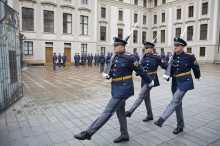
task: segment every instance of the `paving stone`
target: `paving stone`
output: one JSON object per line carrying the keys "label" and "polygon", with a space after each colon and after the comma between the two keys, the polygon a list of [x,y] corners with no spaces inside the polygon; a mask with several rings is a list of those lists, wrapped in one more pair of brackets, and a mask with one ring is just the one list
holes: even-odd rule
{"label": "paving stone", "polygon": [[[183,108],[185,123],[185,131],[177,136],[171,133],[176,126],[176,118],[175,113],[168,119],[162,128],[158,128],[151,122],[145,123],[141,121],[146,115],[146,110],[143,103],[128,120],[128,128],[130,136],[130,141],[125,143],[117,144],[113,143],[114,138],[120,135],[119,124],[115,114],[93,137],[91,141],[78,141],[72,136],[87,128],[102,112],[111,97],[110,82],[103,80],[97,67],[82,67],[78,68],[72,67],[54,72],[46,67],[30,67],[23,72],[24,88],[24,97],[0,115],[0,146],[12,146],[10,145],[23,146],[78,146],[146,146],[220,146],[220,97],[219,99],[220,91],[216,88],[220,86],[220,65],[201,65],[203,79],[199,82],[195,80],[195,90],[189,91],[183,99]],[[151,92],[151,97],[154,116],[155,121],[158,118],[172,98],[170,87],[170,82],[162,81],[163,70],[158,70],[159,77],[161,81],[161,86],[154,88]],[[127,100],[126,105],[126,110],[133,104],[140,90],[140,77],[134,77],[134,81],[135,95]]]}

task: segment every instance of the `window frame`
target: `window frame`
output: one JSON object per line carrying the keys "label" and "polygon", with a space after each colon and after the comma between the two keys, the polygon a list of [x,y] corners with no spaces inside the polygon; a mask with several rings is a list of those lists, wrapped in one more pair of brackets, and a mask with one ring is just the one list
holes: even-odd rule
{"label": "window frame", "polygon": [[[22,15],[22,19],[21,17],[22,21],[22,31],[34,31],[34,8],[24,7],[22,7],[21,9],[22,13],[21,11]],[[27,28],[27,20],[29,20],[31,24],[30,28]],[[28,11],[29,12],[24,12],[24,10]],[[32,14],[32,18],[31,16]]]}
{"label": "window frame", "polygon": [[[24,56],[33,56],[33,41],[29,41],[25,40],[24,42],[23,40],[23,48]],[[26,43],[26,47],[25,45]],[[27,54],[26,52],[27,50]],[[31,52],[31,53],[30,54],[30,52]]]}
{"label": "window frame", "polygon": [[85,15],[80,15],[80,23],[81,31],[81,35],[86,36],[90,33],[87,32],[89,32],[88,28],[89,30],[88,25],[89,21],[89,17]]}
{"label": "window frame", "polygon": [[[63,13],[63,33],[66,34],[72,34],[72,18],[72,14],[70,13]],[[68,26],[69,23],[71,28],[70,29],[71,31],[69,32],[68,33],[68,28],[69,24]],[[66,32],[64,32],[64,25],[66,25]],[[69,16],[71,16],[71,20],[69,22],[68,17]],[[66,19],[67,18],[64,22],[64,15],[66,15]]]}
{"label": "window frame", "polygon": [[[107,27],[105,26],[100,26],[100,41],[106,41],[107,40],[106,35],[107,37]],[[104,32],[102,30],[106,30]],[[103,29],[103,28],[104,28],[105,29]]]}
{"label": "window frame", "polygon": [[[200,34],[199,39],[203,41],[204,40],[208,40],[208,24],[206,23],[202,24],[200,24]],[[206,30],[202,30],[202,26],[206,26]],[[203,37],[204,32],[205,34]]]}
{"label": "window frame", "polygon": [[[43,18],[44,28],[43,28],[45,33],[54,33],[54,27],[55,29],[54,24],[55,26],[54,19],[54,11],[48,10],[43,10]],[[49,14],[50,13],[52,14]],[[46,30],[47,29],[49,30]]]}

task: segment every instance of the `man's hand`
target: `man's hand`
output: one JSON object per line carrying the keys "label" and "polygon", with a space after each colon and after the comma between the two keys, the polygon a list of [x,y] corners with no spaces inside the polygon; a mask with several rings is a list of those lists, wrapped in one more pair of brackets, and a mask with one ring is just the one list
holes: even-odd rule
{"label": "man's hand", "polygon": [[164,74],[163,77],[166,81],[169,81],[170,77],[169,76]]}
{"label": "man's hand", "polygon": [[154,80],[152,80],[148,85],[149,87],[153,87],[154,85]]}
{"label": "man's hand", "polygon": [[110,76],[107,74],[103,72],[102,75],[104,79],[110,79]]}

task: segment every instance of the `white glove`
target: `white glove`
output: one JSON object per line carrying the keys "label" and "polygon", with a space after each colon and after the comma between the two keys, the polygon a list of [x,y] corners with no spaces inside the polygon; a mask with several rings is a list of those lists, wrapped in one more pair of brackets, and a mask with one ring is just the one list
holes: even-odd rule
{"label": "white glove", "polygon": [[199,81],[203,78],[202,77],[199,78],[195,79]]}
{"label": "white glove", "polygon": [[163,80],[164,79],[167,81],[169,81],[170,76],[169,78],[169,76],[164,74],[163,76]]}
{"label": "white glove", "polygon": [[149,87],[153,87],[154,85],[154,80],[152,80],[148,85]]}
{"label": "white glove", "polygon": [[109,75],[103,72],[102,75],[104,79],[109,79],[111,77]]}

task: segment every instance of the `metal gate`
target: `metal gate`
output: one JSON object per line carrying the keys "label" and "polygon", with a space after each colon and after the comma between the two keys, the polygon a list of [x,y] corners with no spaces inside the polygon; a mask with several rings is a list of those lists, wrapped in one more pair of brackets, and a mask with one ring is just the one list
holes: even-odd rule
{"label": "metal gate", "polygon": [[19,45],[19,38],[18,13],[7,5],[7,4],[1,1],[0,2],[0,111],[5,109],[10,105],[16,101],[23,96],[23,85],[21,79],[21,68],[20,61],[21,53]]}

